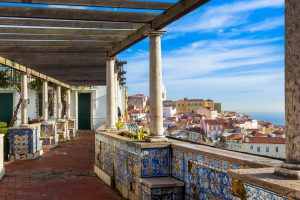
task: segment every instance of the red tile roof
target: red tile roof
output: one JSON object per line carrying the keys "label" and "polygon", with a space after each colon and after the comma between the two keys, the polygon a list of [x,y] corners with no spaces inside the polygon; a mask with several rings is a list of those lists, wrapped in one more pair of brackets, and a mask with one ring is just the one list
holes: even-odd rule
{"label": "red tile roof", "polygon": [[262,143],[267,144],[265,143],[272,144],[285,144],[285,138],[273,137],[249,137],[245,140],[249,143]]}

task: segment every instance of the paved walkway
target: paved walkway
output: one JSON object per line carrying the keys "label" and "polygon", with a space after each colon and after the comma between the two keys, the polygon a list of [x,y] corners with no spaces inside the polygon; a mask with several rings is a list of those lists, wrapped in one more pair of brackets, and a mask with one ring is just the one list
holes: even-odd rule
{"label": "paved walkway", "polygon": [[93,174],[94,154],[94,133],[86,133],[81,133],[79,137],[74,140],[65,143],[45,154],[37,160],[27,161],[16,161],[6,166],[6,176],[0,183],[0,200],[95,200],[105,199],[114,200],[120,199],[118,195],[101,181]]}

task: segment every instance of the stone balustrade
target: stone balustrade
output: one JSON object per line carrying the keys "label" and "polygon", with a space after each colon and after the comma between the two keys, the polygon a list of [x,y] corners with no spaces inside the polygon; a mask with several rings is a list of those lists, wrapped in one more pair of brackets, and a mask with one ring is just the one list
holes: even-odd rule
{"label": "stone balustrade", "polygon": [[[224,150],[211,147],[182,141],[170,140],[168,142],[150,143],[132,140],[129,138],[118,135],[117,132],[103,132],[96,133],[95,143],[96,147],[95,173],[109,185],[119,191],[124,198],[135,199],[145,199],[145,183],[150,183],[153,178],[161,180],[163,183],[165,177],[174,178],[184,184],[182,196],[177,198],[174,194],[170,195],[173,190],[169,187],[160,188],[159,191],[167,191],[165,195],[174,196],[170,199],[255,199],[255,197],[260,197],[260,199],[299,199],[300,190],[299,181],[290,181],[289,184],[284,185],[284,177],[279,181],[279,176],[275,179],[273,174],[275,166],[280,165],[283,161],[252,155]],[[257,174],[261,173],[262,178]],[[151,191],[148,187],[147,191]]]}
{"label": "stone balustrade", "polygon": [[40,138],[43,142],[43,149],[50,149],[55,148],[58,144],[58,140],[57,127],[55,122],[45,122],[41,124],[41,136]]}
{"label": "stone balustrade", "polygon": [[58,138],[58,142],[65,142],[69,140],[70,138],[68,130],[68,121],[63,119],[61,119],[56,121],[57,130]]}
{"label": "stone balustrade", "polygon": [[68,121],[68,132],[70,139],[74,139],[76,136],[76,124],[75,126],[76,122],[75,119],[70,119],[66,120]]}

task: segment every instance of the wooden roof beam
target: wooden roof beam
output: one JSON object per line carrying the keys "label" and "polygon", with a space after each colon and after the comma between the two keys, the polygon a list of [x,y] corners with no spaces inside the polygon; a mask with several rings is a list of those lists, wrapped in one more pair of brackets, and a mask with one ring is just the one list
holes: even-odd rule
{"label": "wooden roof beam", "polygon": [[24,53],[22,52],[33,53],[106,53],[112,47],[99,47],[79,46],[81,47],[75,46],[0,46],[0,51],[3,52],[16,52]]}
{"label": "wooden roof beam", "polygon": [[31,18],[37,18],[52,19],[75,20],[84,20],[99,21],[122,22],[144,23],[148,23],[155,17],[160,13],[138,12],[122,12],[114,11],[92,10],[81,9],[59,8],[51,8],[43,7],[45,8],[35,7],[31,7],[9,6],[0,6],[0,17],[8,17]]}
{"label": "wooden roof beam", "polygon": [[101,29],[99,28],[106,29],[137,29],[144,25],[144,23],[140,23],[118,22],[96,21],[73,20],[45,19],[23,18],[21,18],[0,17],[0,25],[21,26],[28,26],[55,27],[59,27],[80,28],[94,28]]}
{"label": "wooden roof beam", "polygon": [[180,1],[172,6],[163,13],[152,20],[150,24],[147,24],[142,27],[135,32],[133,33],[123,40],[117,43],[112,49],[109,53],[109,56],[114,56],[127,48],[132,45],[140,41],[145,38],[144,32],[150,29],[152,29],[159,30],[173,22],[183,16],[197,8],[202,5],[210,1],[211,0],[180,0]]}
{"label": "wooden roof beam", "polygon": [[[31,0],[31,3],[42,4],[61,5],[82,6],[94,6],[101,7],[122,8],[126,8],[141,9],[162,10],[168,9],[169,7],[173,5],[173,3],[167,2],[154,2],[148,1],[122,0],[83,0],[85,1],[79,0]],[[21,3],[25,1],[21,0],[2,0],[5,2],[14,2]]]}

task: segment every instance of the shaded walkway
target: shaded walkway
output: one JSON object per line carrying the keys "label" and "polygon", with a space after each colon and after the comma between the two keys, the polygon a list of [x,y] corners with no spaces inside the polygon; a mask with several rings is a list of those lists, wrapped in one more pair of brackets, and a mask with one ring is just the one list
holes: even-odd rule
{"label": "shaded walkway", "polygon": [[81,133],[79,137],[74,140],[68,142],[60,145],[59,147],[45,154],[37,160],[27,161],[16,161],[6,166],[6,176],[0,183],[0,200],[68,200],[72,200],[119,199],[118,195],[95,176],[93,172],[94,158],[94,133]]}

